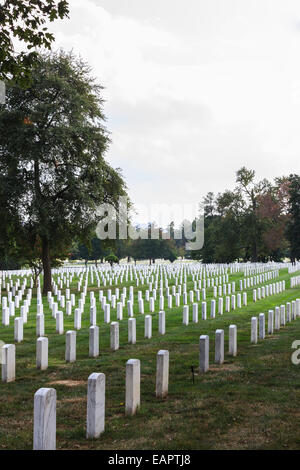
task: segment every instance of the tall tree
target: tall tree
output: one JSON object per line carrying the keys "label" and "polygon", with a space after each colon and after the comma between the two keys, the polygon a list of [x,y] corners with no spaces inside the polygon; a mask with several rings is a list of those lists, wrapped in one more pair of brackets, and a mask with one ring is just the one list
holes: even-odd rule
{"label": "tall tree", "polygon": [[92,239],[87,241],[85,244],[79,243],[74,243],[73,247],[70,254],[70,259],[81,259],[85,260],[86,265],[89,260],[95,261],[96,266],[99,259],[103,262],[104,258],[110,253],[110,247],[112,244],[110,240],[101,240],[97,237],[93,237]]}
{"label": "tall tree", "polygon": [[125,195],[125,184],[119,170],[113,169],[104,158],[109,142],[108,134],[103,124],[105,118],[102,109],[101,86],[97,84],[91,75],[90,69],[82,60],[75,58],[73,54],[61,52],[53,54],[43,54],[32,69],[32,82],[29,88],[25,90],[13,82],[8,86],[6,104],[0,107],[0,204],[5,213],[5,222],[0,229],[4,236],[3,240],[9,240],[8,233],[19,233],[16,241],[21,247],[29,232],[32,237],[41,241],[41,257],[44,275],[44,294],[51,289],[51,254],[56,251],[58,245],[63,251],[78,235],[83,242],[90,237],[98,221],[96,211],[99,204],[107,202],[116,206],[120,195]]}
{"label": "tall tree", "polygon": [[[48,29],[45,25],[46,21],[54,21],[55,19],[67,17],[69,12],[68,1],[64,0],[57,1],[53,0],[4,0],[0,6],[0,80],[8,79],[12,78],[20,84],[27,85],[29,81],[32,67],[38,56],[36,51],[30,51],[35,47],[42,47],[50,49],[54,38],[53,34]],[[14,49],[14,38],[16,38],[27,46],[27,51],[16,53]]]}
{"label": "tall tree", "polygon": [[275,178],[275,185],[266,180],[255,182],[255,172],[244,167],[237,172],[238,185],[233,191],[226,190],[215,197],[212,193],[208,193],[203,199],[201,207],[205,217],[204,223],[205,229],[204,245],[202,249],[191,253],[192,258],[201,260],[206,263],[217,262],[232,262],[239,259],[256,261],[280,260],[286,256],[288,251],[288,242],[285,235],[285,228],[288,218],[287,210],[288,206],[288,178]]}
{"label": "tall tree", "polygon": [[249,253],[249,257],[252,262],[256,262],[259,258],[259,246],[262,240],[262,235],[263,229],[262,224],[262,220],[259,216],[258,211],[258,198],[263,194],[270,190],[271,185],[268,180],[265,179],[255,184],[255,171],[242,167],[236,174],[236,182],[239,184],[235,192],[239,193],[243,202],[243,215],[244,219],[243,223],[244,229],[244,239],[246,243],[245,248]]}
{"label": "tall tree", "polygon": [[300,258],[300,176],[295,174],[291,174],[289,178],[289,212],[290,218],[289,223],[287,229],[287,236],[289,240],[290,244],[290,256],[292,261],[299,260]]}
{"label": "tall tree", "polygon": [[201,260],[205,263],[210,263],[216,261],[216,221],[219,217],[216,213],[216,202],[215,197],[213,192],[208,192],[206,196],[204,196],[200,205],[200,210],[204,216],[204,244],[201,250],[192,250],[190,253],[190,257],[193,259]]}
{"label": "tall tree", "polygon": [[271,189],[258,197],[258,204],[257,213],[261,221],[261,224],[263,228],[262,237],[262,243],[260,260],[266,261],[268,260],[281,261],[284,257],[288,256],[289,244],[285,234],[287,224],[289,219],[288,208],[288,190],[289,186],[287,178],[276,178],[274,184]]}
{"label": "tall tree", "polygon": [[219,214],[214,227],[216,240],[215,245],[215,261],[223,263],[232,262],[241,258],[244,254],[242,247],[242,220],[241,211],[242,203],[239,192],[225,190],[223,194],[218,194],[216,199],[217,213]]}

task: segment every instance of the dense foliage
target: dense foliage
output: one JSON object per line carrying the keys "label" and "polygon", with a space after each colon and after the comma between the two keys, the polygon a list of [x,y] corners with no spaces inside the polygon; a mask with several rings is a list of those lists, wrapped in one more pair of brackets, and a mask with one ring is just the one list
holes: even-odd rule
{"label": "dense foliage", "polygon": [[42,265],[44,272],[44,293],[51,289],[50,269],[56,259],[64,259],[69,255],[72,242],[75,238],[82,242],[89,240],[98,221],[97,208],[101,203],[106,202],[116,205],[120,194],[125,196],[125,185],[119,170],[113,169],[104,158],[109,142],[107,131],[103,125],[104,117],[102,109],[101,86],[97,85],[91,76],[89,67],[71,54],[59,53],[42,55],[32,69],[32,84],[25,90],[12,81],[7,88],[6,104],[0,107],[0,203],[3,215],[0,230],[0,253],[14,257],[33,266]]}
{"label": "dense foliage", "polygon": [[[0,80],[13,79],[21,85],[27,85],[30,81],[31,69],[38,58],[37,52],[31,49],[38,47],[50,49],[54,38],[53,34],[48,29],[45,25],[47,21],[51,22],[57,19],[67,17],[69,12],[68,3],[66,0],[54,1],[56,0],[4,0],[0,6]],[[15,50],[14,40],[17,39],[22,45],[26,44],[27,50],[17,53]]]}

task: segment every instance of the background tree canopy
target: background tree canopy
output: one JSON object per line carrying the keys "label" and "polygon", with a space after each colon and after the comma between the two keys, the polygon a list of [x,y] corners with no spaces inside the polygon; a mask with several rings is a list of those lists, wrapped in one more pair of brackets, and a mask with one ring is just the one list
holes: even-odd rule
{"label": "background tree canopy", "polygon": [[[53,34],[48,29],[45,25],[47,20],[51,22],[57,19],[67,17],[69,12],[68,1],[64,0],[57,1],[51,0],[6,0],[0,4],[0,80],[10,79],[12,78],[22,86],[27,85],[30,79],[31,69],[38,57],[37,52],[29,50],[35,47],[42,47],[50,49],[54,38]],[[13,41],[16,38],[27,46],[28,52],[15,53]]]}
{"label": "background tree canopy", "polygon": [[[291,201],[292,181],[291,177],[276,178],[273,184],[265,179],[259,182],[255,182],[255,172],[244,167],[236,172],[236,188],[231,191],[227,190],[216,195],[210,192],[203,199],[202,206],[205,216],[205,240],[202,250],[191,252],[191,257],[207,263],[216,262],[226,263],[238,260],[253,261],[281,260],[292,255],[291,250],[291,237],[288,237],[288,228],[290,221],[297,220],[296,213],[293,213]],[[296,243],[297,237],[293,237]],[[300,193],[298,187],[298,198]]]}

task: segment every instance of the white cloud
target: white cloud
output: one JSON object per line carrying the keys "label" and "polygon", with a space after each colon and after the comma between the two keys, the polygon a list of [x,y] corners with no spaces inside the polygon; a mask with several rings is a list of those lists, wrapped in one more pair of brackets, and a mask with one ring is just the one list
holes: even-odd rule
{"label": "white cloud", "polygon": [[131,197],[135,203],[168,202],[197,202],[210,190],[217,192],[234,186],[234,172],[244,165],[256,170],[259,178],[275,176],[299,171],[300,136],[299,127],[300,101],[300,63],[298,59],[300,47],[300,6],[296,0],[279,1],[257,0],[218,0],[202,1],[164,0],[164,2],[142,0],[127,2],[119,0],[70,0],[70,19],[50,25],[56,36],[56,46],[79,53],[92,66],[94,73],[105,88],[105,112],[108,118],[107,125],[112,134],[112,143],[108,156],[113,165],[121,167],[128,184]]}

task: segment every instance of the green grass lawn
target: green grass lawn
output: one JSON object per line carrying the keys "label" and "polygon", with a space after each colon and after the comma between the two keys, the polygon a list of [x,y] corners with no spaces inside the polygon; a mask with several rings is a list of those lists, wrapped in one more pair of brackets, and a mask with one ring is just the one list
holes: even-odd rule
{"label": "green grass lawn", "polygon": [[[89,291],[86,298],[85,312],[82,318],[82,329],[77,332],[77,361],[73,364],[65,364],[65,335],[55,334],[55,321],[49,312],[47,299],[44,297],[45,333],[49,340],[49,366],[47,371],[37,371],[35,363],[36,339],[35,331],[36,297],[32,301],[28,322],[24,327],[24,341],[16,345],[16,381],[12,383],[0,383],[1,396],[0,405],[0,449],[32,449],[33,435],[33,395],[41,387],[54,387],[57,392],[57,449],[300,449],[300,414],[298,403],[300,396],[300,366],[291,364],[292,342],[300,339],[300,317],[280,329],[271,336],[267,334],[267,313],[269,309],[300,297],[300,287],[290,290],[287,270],[280,270],[280,277],[267,283],[286,279],[286,292],[252,303],[252,288],[248,290],[248,306],[226,313],[221,316],[217,314],[215,319],[210,319],[210,303],[213,288],[207,289],[207,321],[201,320],[201,301],[199,305],[199,324],[192,323],[192,306],[190,306],[190,325],[182,326],[182,306],[169,310],[165,298],[166,324],[166,334],[162,337],[158,332],[158,299],[152,323],[152,339],[144,339],[144,315],[138,314],[137,290],[145,290],[146,286],[135,287],[135,316],[137,320],[137,344],[129,345],[127,341],[127,308],[123,309],[124,318],[120,323],[120,349],[115,352],[110,352],[110,327],[103,322],[104,315],[98,301],[98,287],[93,287],[97,301],[97,323],[100,328],[100,357],[95,359],[89,358]],[[103,372],[106,376],[106,432],[98,440],[87,440],[85,436],[87,379],[92,372]],[[125,371],[126,361],[132,358],[141,359],[141,409],[135,417],[125,417]],[[163,401],[155,398],[156,355],[159,349],[169,349],[170,361],[169,394]],[[198,344],[200,334],[208,334],[210,338],[210,370],[205,374],[198,374]],[[255,345],[250,343],[250,318],[262,312],[266,314],[266,338]],[[217,328],[225,329],[225,361],[223,365],[214,365],[214,333]],[[238,326],[238,354],[235,358],[228,355],[228,331],[230,323]],[[9,327],[0,326],[0,339],[7,343],[14,343],[13,318]],[[71,317],[64,317],[64,331],[74,329],[74,307]],[[240,274],[229,275],[229,282],[235,281],[238,294]],[[76,294],[76,307],[78,302],[77,283],[75,278],[70,291]],[[116,320],[116,310],[111,310],[111,321]],[[188,290],[193,288],[193,282],[189,277]],[[194,384],[192,379],[191,366],[195,368]],[[145,313],[148,313],[148,302],[145,302]]]}

